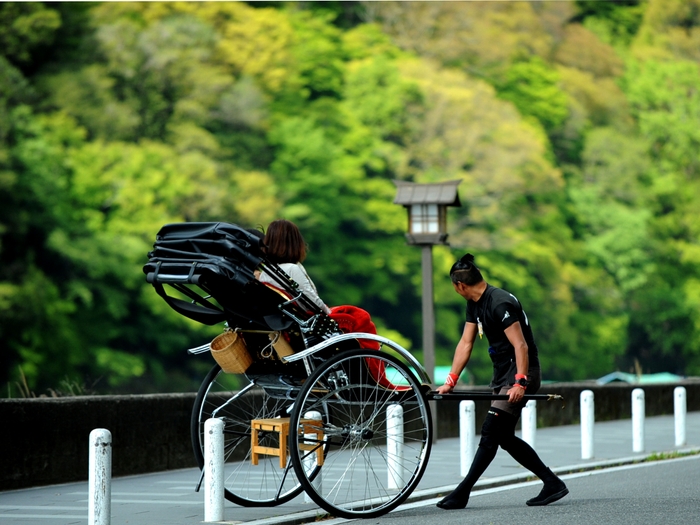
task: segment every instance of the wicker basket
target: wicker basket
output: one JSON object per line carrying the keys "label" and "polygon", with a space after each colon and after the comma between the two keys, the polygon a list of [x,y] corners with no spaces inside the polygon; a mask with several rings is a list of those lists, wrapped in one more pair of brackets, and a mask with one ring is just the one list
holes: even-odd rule
{"label": "wicker basket", "polygon": [[229,330],[216,337],[210,344],[211,354],[224,372],[228,373],[241,374],[246,371],[253,361],[242,336],[237,332]]}

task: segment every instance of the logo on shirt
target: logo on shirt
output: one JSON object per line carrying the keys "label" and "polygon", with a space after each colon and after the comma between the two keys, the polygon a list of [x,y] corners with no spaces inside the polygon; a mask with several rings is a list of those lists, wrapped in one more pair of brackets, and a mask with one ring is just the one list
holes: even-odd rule
{"label": "logo on shirt", "polygon": [[503,322],[510,317],[510,315],[508,311],[506,311],[504,316],[502,320],[502,322]]}

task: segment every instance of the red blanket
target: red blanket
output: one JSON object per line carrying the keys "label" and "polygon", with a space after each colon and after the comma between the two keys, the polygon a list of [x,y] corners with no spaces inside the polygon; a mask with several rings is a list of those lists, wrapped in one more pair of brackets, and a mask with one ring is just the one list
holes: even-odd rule
{"label": "red blanket", "polygon": [[[336,321],[342,331],[346,333],[362,332],[372,334],[376,334],[376,326],[372,321],[369,313],[361,308],[350,305],[334,306],[331,309],[330,317]],[[367,367],[373,379],[382,387],[393,390],[406,390],[411,387],[395,385],[386,378],[385,362],[381,360],[372,358],[366,358]],[[374,350],[380,350],[380,345],[378,341],[358,339],[361,347]]]}
{"label": "red blanket", "polygon": [[[330,317],[336,321],[340,328],[345,333],[361,332],[373,334],[377,334],[376,327],[372,321],[369,313],[361,308],[350,305],[333,306],[331,309]],[[380,346],[378,342],[369,340],[359,340],[361,346],[364,348],[379,350]]]}

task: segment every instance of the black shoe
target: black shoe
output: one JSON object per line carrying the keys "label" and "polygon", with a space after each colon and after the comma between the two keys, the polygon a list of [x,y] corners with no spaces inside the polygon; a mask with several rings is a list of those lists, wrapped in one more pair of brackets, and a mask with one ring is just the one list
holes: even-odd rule
{"label": "black shoe", "polygon": [[445,510],[449,510],[464,509],[467,505],[468,501],[468,497],[464,500],[453,498],[451,498],[452,493],[437,503],[436,506],[440,508]]}
{"label": "black shoe", "polygon": [[567,495],[569,491],[564,482],[557,478],[556,481],[549,482],[545,484],[538,496],[525,502],[529,506],[544,506],[557,501]]}

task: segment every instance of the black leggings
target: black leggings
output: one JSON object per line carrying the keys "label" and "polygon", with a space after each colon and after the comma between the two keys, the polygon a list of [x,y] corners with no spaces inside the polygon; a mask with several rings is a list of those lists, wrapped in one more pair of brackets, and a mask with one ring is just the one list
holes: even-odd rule
{"label": "black leggings", "polygon": [[479,447],[488,450],[491,458],[488,463],[492,460],[499,446],[510,454],[516,461],[539,477],[546,471],[546,467],[532,447],[520,438],[515,435],[515,428],[519,418],[505,411],[492,407],[489,411],[482,427],[482,432]]}
{"label": "black leggings", "polygon": [[477,450],[469,471],[467,475],[453,492],[441,502],[450,506],[443,508],[463,508],[467,503],[472,488],[493,460],[498,450],[499,446],[505,450],[521,465],[543,480],[551,476],[548,470],[532,447],[515,435],[515,428],[519,417],[492,406],[488,413],[482,426],[481,437]]}

